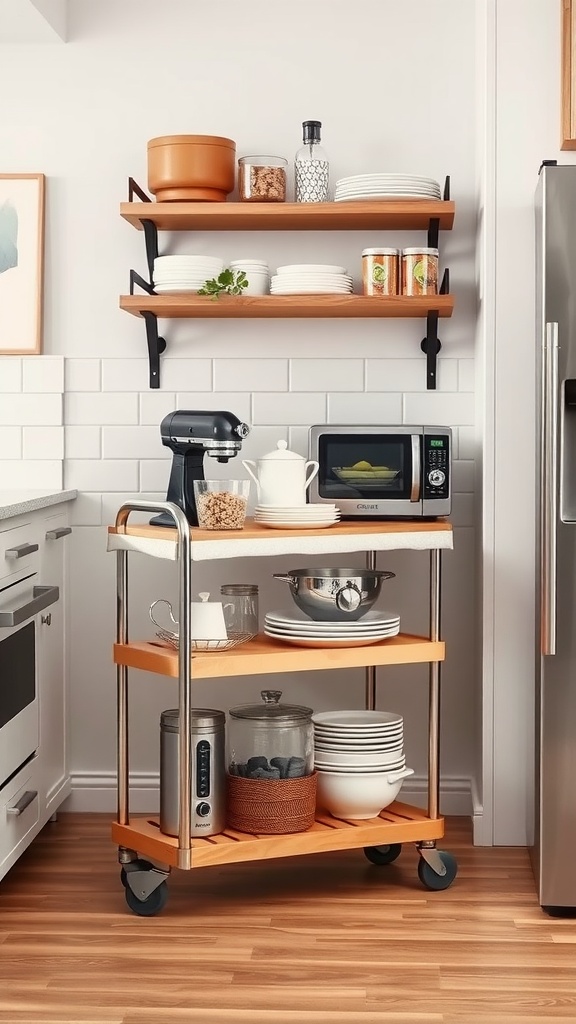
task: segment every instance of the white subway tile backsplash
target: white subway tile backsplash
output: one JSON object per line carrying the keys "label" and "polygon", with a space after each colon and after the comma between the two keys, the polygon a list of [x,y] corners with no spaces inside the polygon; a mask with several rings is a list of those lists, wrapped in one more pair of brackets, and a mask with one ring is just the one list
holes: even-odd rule
{"label": "white subway tile backsplash", "polygon": [[[161,502],[165,501],[166,497],[165,489],[158,492],[116,492],[112,494],[103,494],[101,500],[101,516],[103,525],[112,525],[115,521],[119,509],[123,503],[132,500],[139,500]],[[154,513],[142,513],[135,511],[130,513],[130,523],[135,524],[139,522],[148,522]]]}
{"label": "white subway tile backsplash", "polygon": [[475,477],[474,479],[475,469],[475,463],[472,461],[466,461],[458,460],[453,463],[452,470],[452,492],[466,493],[474,491]]}
{"label": "white subway tile backsplash", "polygon": [[[165,501],[170,472],[170,464],[165,460],[142,460],[140,463],[140,470],[139,491],[144,492],[149,491],[162,493]],[[205,459],[205,476],[210,479],[209,459]]]}
{"label": "white subway tile backsplash", "polygon": [[114,394],[108,393],[71,393],[65,395],[65,423],[70,424],[92,424],[96,425],[111,424],[136,424],[138,420],[138,395],[129,393]]}
{"label": "white subway tile backsplash", "polygon": [[[420,358],[408,358],[404,359],[367,359],[367,391],[391,392],[398,391],[416,391],[425,388],[425,362]],[[457,391],[457,359],[439,359],[437,384],[440,391]]]}
{"label": "white subway tile backsplash", "polygon": [[308,440],[309,430],[308,426],[291,426],[289,429],[289,449],[308,459]]}
{"label": "white subway tile backsplash", "polygon": [[[328,418],[326,422],[334,424],[402,424],[402,403],[400,394],[337,393],[328,395]],[[319,419],[311,422],[321,423],[325,420]]]}
{"label": "white subway tile backsplash", "polygon": [[125,426],[121,427],[106,426],[102,427],[102,458],[107,459],[130,459],[167,458],[171,455],[168,449],[162,445],[159,428],[155,426]]}
{"label": "white subway tile backsplash", "polygon": [[65,363],[65,390],[68,392],[80,392],[101,391],[101,360],[92,358],[66,358]]}
{"label": "white subway tile backsplash", "polygon": [[174,411],[177,407],[175,394],[162,391],[151,391],[140,394],[140,415],[139,420],[141,424],[147,425],[147,424],[160,426],[161,421],[169,412]]}
{"label": "white subway tile backsplash", "polygon": [[32,460],[39,459],[43,460],[48,459],[64,459],[64,428],[60,426],[24,426],[23,431],[23,458]]}
{"label": "white subway tile backsplash", "polygon": [[214,359],[214,388],[215,392],[233,390],[254,392],[265,391],[286,392],[288,388],[288,360],[284,359]]}
{"label": "white subway tile backsplash", "polygon": [[229,411],[248,424],[252,423],[251,396],[246,393],[223,392],[216,393],[208,392],[204,393],[180,393],[176,397],[176,409],[219,410]]}
{"label": "white subway tile backsplash", "polygon": [[177,358],[163,357],[160,372],[162,390],[212,391],[212,360],[203,358]]}
{"label": "white subway tile backsplash", "polygon": [[73,460],[66,460],[64,477],[66,488],[76,488],[80,491],[134,491],[138,491],[138,462],[134,460]]}
{"label": "white subway tile backsplash", "polygon": [[37,393],[62,393],[64,389],[64,359],[60,356],[35,356],[23,358],[23,391]]}
{"label": "white subway tile backsplash", "polygon": [[65,445],[65,459],[99,459],[102,453],[101,436],[101,428],[97,426],[69,425],[64,427]]}
{"label": "white subway tile backsplash", "polygon": [[454,432],[457,436],[458,440],[457,457],[466,460],[472,460],[479,456],[479,443],[476,438],[476,431],[474,427],[470,426],[458,426]]}
{"label": "white subway tile backsplash", "polygon": [[102,362],[102,392],[143,392],[149,387],[149,364],[147,359],[110,359],[104,358]]}
{"label": "white subway tile backsplash", "polygon": [[27,459],[18,461],[0,461],[0,479],[2,489],[9,490],[13,489],[32,490],[44,489],[57,490],[62,490],[62,463],[58,460],[50,460],[40,461]]}
{"label": "white subway tile backsplash", "polygon": [[326,398],[325,394],[299,393],[277,394],[257,394],[253,395],[253,423],[258,424],[283,424],[297,425],[324,422],[326,413]]}
{"label": "white subway tile backsplash", "polygon": [[20,459],[22,456],[22,429],[18,426],[4,426],[0,428],[0,460],[15,459]]}
{"label": "white subway tile backsplash", "polygon": [[99,526],[102,524],[101,505],[101,493],[79,493],[75,501],[70,503],[70,523],[74,526]]}
{"label": "white subway tile backsplash", "polygon": [[364,361],[360,359],[331,359],[292,359],[290,367],[290,391],[299,392],[344,391],[364,391]]}
{"label": "white subway tile backsplash", "polygon": [[6,394],[0,396],[0,425],[62,425],[62,394]]}
{"label": "white subway tile backsplash", "polygon": [[474,422],[474,404],[469,394],[456,393],[450,394],[434,391],[418,393],[406,394],[404,398],[404,423],[457,426],[461,424],[470,425]]}
{"label": "white subway tile backsplash", "polygon": [[0,357],[0,395],[5,393],[18,392],[22,391],[22,359],[14,356]]}
{"label": "white subway tile backsplash", "polygon": [[473,359],[458,359],[458,390],[464,392],[473,392],[475,388],[475,363]]}
{"label": "white subway tile backsplash", "polygon": [[[231,477],[245,477],[246,473],[241,466],[241,459],[257,460],[267,453],[276,449],[279,439],[288,442],[288,431],[287,427],[280,425],[276,426],[252,426],[248,437],[243,440],[241,452],[229,462]],[[209,472],[205,468],[206,476]]]}

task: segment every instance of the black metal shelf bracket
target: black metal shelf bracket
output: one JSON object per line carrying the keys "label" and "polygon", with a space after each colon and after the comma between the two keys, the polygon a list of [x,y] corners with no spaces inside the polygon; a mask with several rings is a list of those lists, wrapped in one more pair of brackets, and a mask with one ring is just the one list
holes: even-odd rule
{"label": "black metal shelf bracket", "polygon": [[[429,310],[427,317],[426,337],[421,341],[420,348],[426,355],[426,382],[427,390],[435,390],[437,387],[437,357],[441,347],[441,343],[438,337],[438,326],[439,314],[437,310]],[[450,285],[450,273],[448,268],[445,269],[440,289],[440,294],[448,294]]]}
{"label": "black metal shelf bracket", "polygon": [[159,336],[158,331],[157,315],[150,311],[144,310],[140,313],[145,321],[148,347],[150,375],[149,378],[149,385],[151,389],[158,389],[160,386],[160,354],[166,350],[166,342],[164,338]]}

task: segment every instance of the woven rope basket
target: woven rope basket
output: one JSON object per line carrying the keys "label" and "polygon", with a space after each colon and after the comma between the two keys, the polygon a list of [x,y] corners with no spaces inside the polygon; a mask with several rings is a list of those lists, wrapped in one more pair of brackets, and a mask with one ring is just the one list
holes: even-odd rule
{"label": "woven rope basket", "polygon": [[243,832],[258,834],[287,834],[305,831],[314,824],[315,816],[317,775],[313,774],[301,778],[281,780],[251,779],[227,775],[227,826]]}

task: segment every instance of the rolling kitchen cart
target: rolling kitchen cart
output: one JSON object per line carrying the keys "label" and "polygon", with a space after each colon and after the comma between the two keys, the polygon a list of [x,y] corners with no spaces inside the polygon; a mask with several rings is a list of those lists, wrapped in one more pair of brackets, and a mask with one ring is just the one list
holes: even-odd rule
{"label": "rolling kitchen cart", "polygon": [[[122,880],[130,910],[147,917],[160,911],[167,900],[167,880],[171,867],[188,869],[269,858],[362,848],[372,864],[389,864],[400,854],[402,842],[414,842],[420,854],[418,872],[422,884],[433,891],[447,888],[455,878],[457,867],[454,856],[435,847],[444,834],[444,820],[439,815],[439,741],[440,667],[445,651],[440,636],[441,550],[452,548],[452,526],[446,521],[341,522],[327,530],[271,531],[248,520],[242,531],[207,531],[190,527],[180,507],[166,502],[129,501],[122,505],[108,535],[108,549],[117,553],[117,629],[114,658],[117,669],[118,810],[111,837],[118,844]],[[195,679],[357,667],[366,667],[366,709],[375,709],[376,667],[412,663],[429,663],[428,812],[396,801],[371,820],[341,820],[319,810],[315,824],[307,832],[283,835],[254,835],[230,830],[205,838],[191,838],[191,683]],[[263,635],[228,651],[189,654],[192,561],[268,555],[273,541],[273,554],[316,555],[365,551],[368,568],[375,568],[376,552],[410,548],[430,551],[429,636],[403,634],[364,648],[292,648]],[[178,679],[180,728],[179,737],[179,829],[177,838],[161,833],[157,816],[129,816],[128,702],[128,668],[149,671]],[[156,642],[130,642],[128,635],[128,555],[131,550],[177,562],[179,589],[179,651]],[[175,529],[127,523],[132,511],[169,513],[174,518]]]}

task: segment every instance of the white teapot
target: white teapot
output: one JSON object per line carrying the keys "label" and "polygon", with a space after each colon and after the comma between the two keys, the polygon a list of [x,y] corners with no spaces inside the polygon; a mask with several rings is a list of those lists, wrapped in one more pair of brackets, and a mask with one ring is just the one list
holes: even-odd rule
{"label": "white teapot", "polygon": [[288,450],[286,441],[278,440],[277,449],[266,454],[256,463],[251,460],[243,460],[242,464],[256,484],[259,505],[294,507],[306,504],[306,489],[318,472],[319,464],[315,461],[306,461],[298,453]]}

